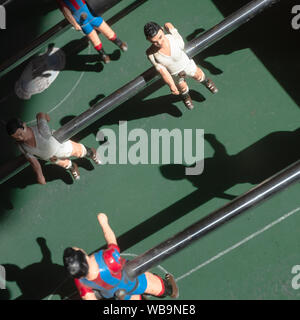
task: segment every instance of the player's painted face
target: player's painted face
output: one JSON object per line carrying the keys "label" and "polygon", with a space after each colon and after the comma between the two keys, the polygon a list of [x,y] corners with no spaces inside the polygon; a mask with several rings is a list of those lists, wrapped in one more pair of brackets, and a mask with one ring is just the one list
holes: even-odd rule
{"label": "player's painted face", "polygon": [[17,142],[23,142],[25,140],[27,131],[27,129],[24,125],[24,129],[20,128],[17,129],[15,133],[11,135],[13,139],[14,138]]}
{"label": "player's painted face", "polygon": [[163,31],[164,30],[159,30],[157,34],[152,38],[149,39],[150,42],[157,47],[160,48],[162,47],[165,40],[165,35]]}

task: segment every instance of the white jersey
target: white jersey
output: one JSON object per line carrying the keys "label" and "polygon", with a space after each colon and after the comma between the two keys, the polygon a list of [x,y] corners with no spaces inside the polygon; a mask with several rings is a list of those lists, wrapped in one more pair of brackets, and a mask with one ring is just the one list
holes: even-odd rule
{"label": "white jersey", "polygon": [[24,143],[20,143],[18,144],[21,151],[25,156],[27,158],[37,157],[44,160],[49,160],[52,156],[61,157],[68,157],[72,151],[72,146],[69,140],[61,144],[54,138],[46,120],[42,118],[38,121],[37,125],[30,127],[33,131],[34,137],[35,137],[36,147],[30,146]]}
{"label": "white jersey", "polygon": [[182,71],[190,64],[192,59],[188,57],[184,50],[184,42],[178,31],[174,28],[169,30],[171,34],[165,34],[170,44],[170,52],[171,52],[170,56],[164,54],[158,51],[153,54],[150,54],[148,57],[151,62],[155,67],[158,70],[165,67],[171,75],[175,75]]}

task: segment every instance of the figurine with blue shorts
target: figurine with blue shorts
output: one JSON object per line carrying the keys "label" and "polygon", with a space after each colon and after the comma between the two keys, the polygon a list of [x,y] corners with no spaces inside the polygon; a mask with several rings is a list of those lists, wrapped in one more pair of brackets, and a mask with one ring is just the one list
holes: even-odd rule
{"label": "figurine with blue shorts", "polygon": [[67,20],[73,25],[76,30],[81,31],[85,34],[92,43],[94,47],[100,55],[101,59],[104,63],[110,63],[110,58],[105,52],[102,46],[102,43],[96,31],[100,32],[108,39],[113,42],[123,51],[127,51],[128,48],[126,43],[121,41],[116,34],[106,22],[99,16],[93,16],[89,9],[85,0],[56,0],[62,12]]}
{"label": "figurine with blue shorts", "polygon": [[91,255],[87,255],[85,251],[76,247],[70,247],[65,249],[63,257],[64,265],[68,273],[73,277],[77,288],[82,299],[87,300],[112,299],[121,300],[141,300],[143,294],[150,295],[162,298],[168,296],[174,298],[178,297],[178,289],[175,280],[171,274],[166,274],[165,279],[163,279],[157,275],[149,272],[140,275],[134,280],[129,279],[123,270],[123,266],[126,261],[120,255],[120,250],[114,233],[108,223],[108,218],[103,212],[98,215],[98,220],[101,227],[108,246],[106,250],[101,250]]}

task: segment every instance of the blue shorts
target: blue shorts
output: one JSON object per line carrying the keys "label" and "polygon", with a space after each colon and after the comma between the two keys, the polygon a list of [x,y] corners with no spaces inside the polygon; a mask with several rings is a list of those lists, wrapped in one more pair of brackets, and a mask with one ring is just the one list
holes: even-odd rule
{"label": "blue shorts", "polygon": [[[139,276],[133,281],[127,278],[125,274],[123,274],[123,276],[121,280],[117,286],[110,290],[100,289],[100,293],[103,297],[108,299],[114,297],[115,293],[118,289],[124,289],[127,293],[123,300],[130,300],[131,296],[134,295],[140,295],[144,293],[147,287],[147,280],[145,274],[143,274]],[[97,286],[95,289],[98,290]]]}
{"label": "blue shorts", "polygon": [[130,291],[130,294],[125,296],[124,300],[128,300],[130,299],[132,295],[139,295],[143,294],[146,290],[147,286],[147,280],[145,274],[143,274],[137,277],[137,279],[138,283],[136,287]]}
{"label": "blue shorts", "polygon": [[[76,21],[81,27],[84,33],[87,35],[91,33],[93,31],[94,27],[98,27],[102,24],[103,20],[103,18],[99,16],[100,17],[94,17],[89,10],[87,6],[88,5],[85,5],[79,9],[75,12],[74,11],[73,15]],[[87,18],[83,20],[81,17],[82,12],[87,14]]]}

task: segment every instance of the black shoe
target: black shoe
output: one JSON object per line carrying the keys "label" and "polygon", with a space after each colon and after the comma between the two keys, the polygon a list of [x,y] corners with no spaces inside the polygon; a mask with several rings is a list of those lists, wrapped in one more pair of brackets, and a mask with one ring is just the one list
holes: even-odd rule
{"label": "black shoe", "polygon": [[98,165],[102,164],[100,159],[97,157],[97,153],[95,148],[91,148],[92,156],[91,154],[90,159],[92,159],[94,163]]}
{"label": "black shoe", "polygon": [[105,53],[103,49],[102,48],[99,52],[98,50],[100,57],[100,59],[106,64],[108,64],[110,61],[110,57]]}
{"label": "black shoe", "polygon": [[106,64],[110,63],[110,61],[111,61],[109,56],[105,54],[104,54],[102,55],[101,56],[101,60]]}
{"label": "black shoe", "polygon": [[192,100],[190,96],[191,95],[186,94],[185,96],[184,94],[183,101],[186,107],[190,110],[192,110],[194,107]]}
{"label": "black shoe", "polygon": [[73,178],[75,179],[73,180],[78,180],[80,179],[80,175],[79,171],[78,166],[77,164],[73,162],[72,165],[69,170],[70,170],[71,173]]}
{"label": "black shoe", "polygon": [[208,90],[214,94],[218,92],[218,90],[214,83],[211,79],[207,78],[203,83]]}
{"label": "black shoe", "polygon": [[173,276],[174,275],[168,274],[165,275],[165,280],[170,284],[172,288],[172,292],[170,296],[172,298],[178,298],[179,296],[179,290],[175,280]]}
{"label": "black shoe", "polygon": [[119,47],[123,52],[126,52],[128,50],[128,46],[127,43],[124,42],[123,41]]}

